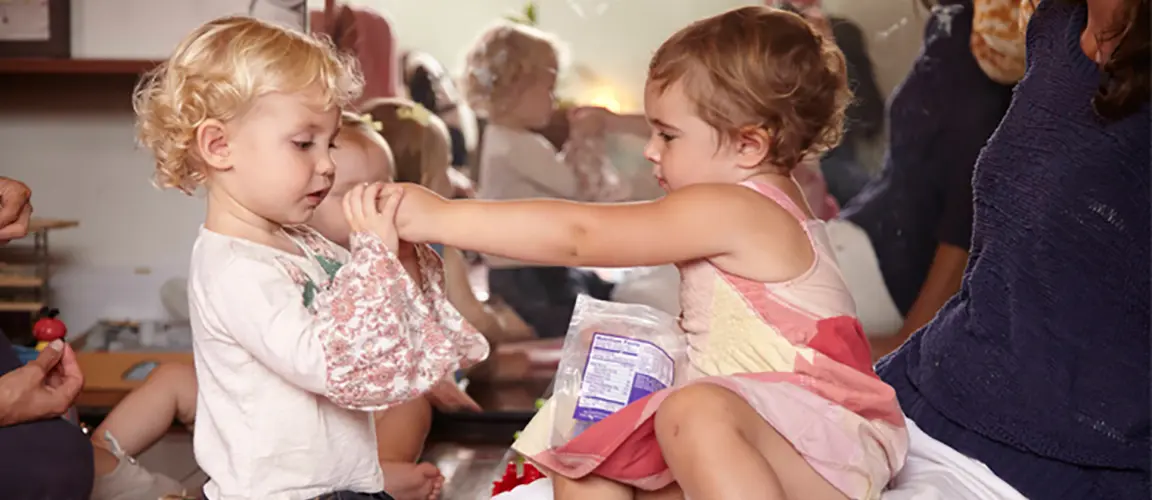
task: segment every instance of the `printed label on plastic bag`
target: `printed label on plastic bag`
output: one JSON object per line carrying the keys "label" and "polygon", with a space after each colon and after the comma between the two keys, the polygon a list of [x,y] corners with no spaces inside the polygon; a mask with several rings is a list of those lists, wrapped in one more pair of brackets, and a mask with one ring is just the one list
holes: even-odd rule
{"label": "printed label on plastic bag", "polygon": [[551,421],[547,446],[561,446],[614,413],[654,392],[675,386],[686,361],[687,342],[675,316],[646,305],[607,302],[580,295],[561,352],[561,357],[548,408]]}
{"label": "printed label on plastic bag", "polygon": [[597,422],[631,403],[672,385],[674,375],[674,360],[668,353],[651,342],[598,332],[593,334],[586,364],[582,374],[579,394],[573,418],[580,421],[591,423]]}

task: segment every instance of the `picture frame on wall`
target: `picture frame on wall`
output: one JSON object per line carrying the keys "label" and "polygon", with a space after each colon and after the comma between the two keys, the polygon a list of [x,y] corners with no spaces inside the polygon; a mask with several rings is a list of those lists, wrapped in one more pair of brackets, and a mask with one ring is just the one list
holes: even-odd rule
{"label": "picture frame on wall", "polygon": [[69,58],[71,54],[71,0],[0,0],[0,58]]}

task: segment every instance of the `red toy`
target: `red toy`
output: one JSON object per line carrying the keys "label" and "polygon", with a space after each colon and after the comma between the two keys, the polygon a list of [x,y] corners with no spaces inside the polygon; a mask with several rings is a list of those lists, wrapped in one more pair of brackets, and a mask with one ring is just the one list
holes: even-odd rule
{"label": "red toy", "polygon": [[528,484],[545,477],[537,468],[530,464],[524,464],[523,474],[520,479],[520,485]]}
{"label": "red toy", "polygon": [[507,466],[503,477],[499,480],[493,483],[492,495],[494,496],[511,490],[518,486],[528,484],[544,477],[544,475],[535,467],[532,464],[524,463],[522,465],[522,471],[518,471],[521,465],[518,461],[510,461]]}
{"label": "red toy", "polygon": [[56,318],[60,312],[56,309],[43,308],[40,312],[40,317],[33,327],[33,334],[37,341],[36,350],[41,350],[51,342],[65,337],[67,333],[66,325],[62,321]]}

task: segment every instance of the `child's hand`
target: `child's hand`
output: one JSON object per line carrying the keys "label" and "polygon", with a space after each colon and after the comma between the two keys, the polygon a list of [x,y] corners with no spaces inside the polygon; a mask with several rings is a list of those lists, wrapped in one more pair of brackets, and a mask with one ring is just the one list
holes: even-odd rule
{"label": "child's hand", "polygon": [[605,134],[608,120],[613,116],[612,112],[604,108],[596,107],[581,107],[573,109],[569,114],[570,128],[570,139],[580,139],[585,138],[600,137]]}
{"label": "child's hand", "polygon": [[448,177],[453,189],[453,198],[476,198],[476,190],[471,180],[466,175],[455,168],[448,168]]}
{"label": "child's hand", "polygon": [[463,411],[472,412],[477,412],[482,411],[481,407],[474,399],[461,389],[459,385],[454,381],[450,379],[445,379],[435,385],[427,394],[428,400],[439,410],[443,412],[459,412]]}
{"label": "child's hand", "polygon": [[[398,251],[399,241],[395,223],[397,210],[400,200],[403,195],[403,190],[394,185],[386,186],[382,183],[355,185],[345,196],[343,202],[344,213],[349,223],[352,232],[372,232],[383,240],[386,247],[394,253]],[[384,198],[382,206],[378,203],[379,198]]]}
{"label": "child's hand", "polygon": [[397,229],[400,237],[406,241],[417,243],[435,242],[432,232],[435,228],[426,222],[447,203],[446,199],[419,185],[405,183],[394,185],[404,191],[404,201],[400,205],[395,217]]}

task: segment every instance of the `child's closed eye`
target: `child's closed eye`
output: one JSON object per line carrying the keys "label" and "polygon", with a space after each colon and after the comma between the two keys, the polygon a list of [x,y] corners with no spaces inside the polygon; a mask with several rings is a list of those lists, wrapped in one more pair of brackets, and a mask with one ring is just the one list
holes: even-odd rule
{"label": "child's closed eye", "polygon": [[[316,145],[315,141],[293,141],[294,145],[299,149],[303,151],[307,151],[311,149]],[[337,147],[336,142],[328,142],[328,149],[336,149]]]}
{"label": "child's closed eye", "polygon": [[660,137],[663,141],[668,142],[670,142],[676,138],[676,137],[663,132],[658,132],[658,137]]}

